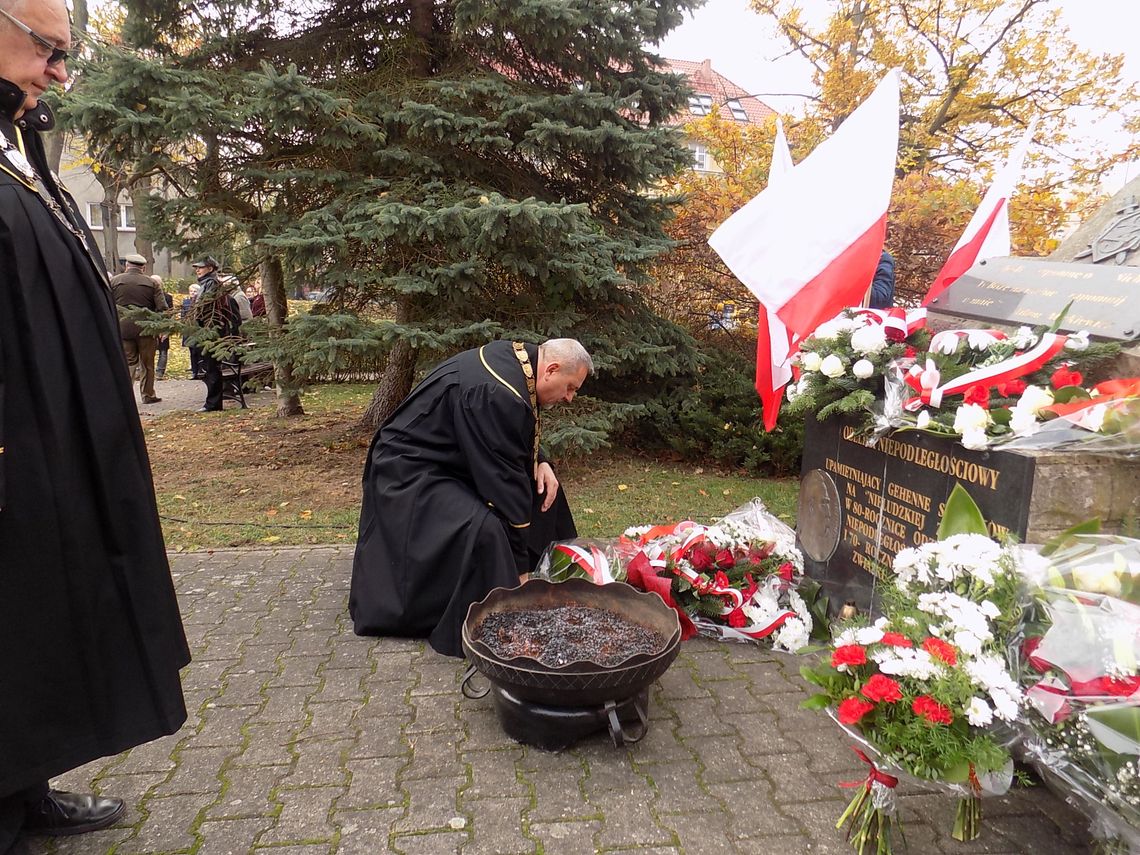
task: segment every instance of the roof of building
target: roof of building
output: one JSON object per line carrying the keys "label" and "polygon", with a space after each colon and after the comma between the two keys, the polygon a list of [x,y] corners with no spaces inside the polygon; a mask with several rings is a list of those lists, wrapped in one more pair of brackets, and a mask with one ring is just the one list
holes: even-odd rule
{"label": "roof of building", "polygon": [[750,124],[762,124],[771,116],[777,115],[775,110],[713,69],[709,58],[699,62],[662,58],[668,69],[687,78],[694,94],[690,101],[690,112],[677,117],[678,121],[684,122],[707,115],[715,106],[722,120],[744,122]]}

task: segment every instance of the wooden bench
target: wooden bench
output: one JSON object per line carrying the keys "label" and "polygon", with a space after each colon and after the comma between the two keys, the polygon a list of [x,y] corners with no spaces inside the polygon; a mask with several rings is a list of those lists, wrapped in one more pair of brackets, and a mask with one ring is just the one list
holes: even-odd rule
{"label": "wooden bench", "polygon": [[245,397],[245,387],[255,389],[272,383],[274,376],[274,365],[270,362],[263,362],[244,364],[238,359],[220,361],[223,386],[223,398],[238,402],[242,408],[247,408]]}

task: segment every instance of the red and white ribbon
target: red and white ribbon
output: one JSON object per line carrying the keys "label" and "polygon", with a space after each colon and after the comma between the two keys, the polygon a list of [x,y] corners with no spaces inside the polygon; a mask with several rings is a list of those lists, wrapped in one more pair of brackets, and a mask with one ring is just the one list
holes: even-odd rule
{"label": "red and white ribbon", "polygon": [[990,387],[1016,379],[1039,369],[1057,355],[1064,347],[1067,336],[1047,332],[1034,347],[993,365],[976,368],[946,383],[929,388],[923,382],[920,394],[909,399],[904,406],[907,411],[916,412],[924,406],[939,408],[945,396],[961,393],[975,385]]}
{"label": "red and white ribbon", "polygon": [[596,547],[592,546],[588,548],[572,543],[561,543],[554,547],[554,552],[561,552],[576,566],[586,573],[595,584],[607,584],[615,581],[611,570],[609,561],[603,552]]}
{"label": "red and white ribbon", "polygon": [[905,339],[926,325],[927,315],[927,310],[923,308],[908,310],[898,307],[888,309],[879,309],[863,308],[854,310],[858,315],[868,318],[881,325],[887,330],[896,332],[896,338]]}

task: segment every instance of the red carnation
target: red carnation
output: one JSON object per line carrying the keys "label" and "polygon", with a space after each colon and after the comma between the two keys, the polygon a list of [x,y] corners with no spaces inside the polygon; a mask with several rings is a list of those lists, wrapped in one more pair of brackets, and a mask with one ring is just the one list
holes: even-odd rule
{"label": "red carnation", "polygon": [[881,642],[888,645],[907,648],[914,647],[913,642],[903,634],[894,632],[884,632]]}
{"label": "red carnation", "polygon": [[975,404],[987,409],[989,408],[990,398],[989,388],[982,384],[975,384],[968,387],[965,391],[963,399],[965,404]]}
{"label": "red carnation", "polygon": [[779,576],[786,581],[792,581],[794,573],[794,566],[789,562],[785,562],[777,570]]}
{"label": "red carnation", "polygon": [[742,628],[748,624],[748,619],[741,608],[736,608],[728,614],[727,621],[729,626],[735,628]]}
{"label": "red carnation", "polygon": [[713,569],[714,565],[713,557],[707,551],[697,548],[692,551],[688,557],[690,562],[695,570],[699,572],[705,572]]}
{"label": "red carnation", "polygon": [[728,549],[720,549],[715,556],[715,562],[717,567],[727,570],[735,566],[736,561],[732,551]]}
{"label": "red carnation", "polygon": [[1060,366],[1052,375],[1050,381],[1054,388],[1059,389],[1066,386],[1079,386],[1083,381],[1082,375],[1078,372],[1070,369],[1066,366]]}
{"label": "red carnation", "polygon": [[841,702],[838,706],[837,714],[840,722],[845,725],[850,725],[855,724],[865,715],[869,712],[874,709],[875,704],[862,700],[857,697],[851,697]]}
{"label": "red carnation", "polygon": [[899,684],[892,679],[881,674],[874,674],[861,689],[861,694],[869,700],[878,702],[895,703],[903,698]]}
{"label": "red carnation", "polygon": [[922,644],[922,649],[935,658],[950,666],[957,665],[957,652],[955,648],[946,642],[930,636]]}
{"label": "red carnation", "polygon": [[838,667],[842,665],[852,666],[865,664],[867,660],[865,648],[859,645],[843,645],[838,647],[833,651],[832,658],[832,667]]}
{"label": "red carnation", "polygon": [[1027,386],[1026,382],[1020,379],[1013,379],[1003,383],[997,384],[996,389],[1000,396],[1011,398],[1021,395],[1025,390]]}
{"label": "red carnation", "polygon": [[913,358],[917,355],[917,351],[913,346],[907,345],[903,355],[907,358]]}
{"label": "red carnation", "polygon": [[916,697],[912,705],[913,712],[922,717],[932,724],[944,724],[948,725],[954,720],[950,709],[928,696],[921,695]]}

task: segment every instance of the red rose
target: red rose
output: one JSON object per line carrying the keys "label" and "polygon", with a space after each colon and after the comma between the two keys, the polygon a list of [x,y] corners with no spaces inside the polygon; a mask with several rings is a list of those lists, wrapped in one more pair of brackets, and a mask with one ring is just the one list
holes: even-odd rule
{"label": "red rose", "polygon": [[861,689],[861,694],[869,700],[879,702],[894,703],[902,699],[901,689],[897,682],[881,674],[876,674],[871,677]]}
{"label": "red rose", "polygon": [[761,546],[750,546],[747,555],[747,560],[751,563],[758,564],[770,555],[774,550],[775,543],[766,543]]}
{"label": "red rose", "polygon": [[730,549],[720,549],[715,556],[715,563],[717,567],[725,570],[733,568],[736,562],[735,557]]}
{"label": "red rose", "polygon": [[1020,379],[1013,379],[1003,383],[997,384],[996,389],[1000,396],[1011,398],[1021,395],[1025,390],[1027,385],[1026,382]]}
{"label": "red rose", "polygon": [[933,637],[929,637],[922,644],[922,648],[933,657],[941,661],[950,666],[956,665],[957,661],[957,653],[955,648],[948,643]]}
{"label": "red rose", "polygon": [[837,667],[844,665],[852,666],[865,664],[867,660],[865,648],[859,645],[843,645],[838,647],[833,651],[832,658],[832,666]]}
{"label": "red rose", "polygon": [[1079,372],[1071,370],[1066,366],[1060,366],[1052,375],[1050,381],[1053,387],[1057,389],[1067,386],[1079,386],[1082,382],[1083,378]]}
{"label": "red rose", "polygon": [[713,569],[714,563],[712,555],[706,551],[698,547],[692,551],[688,557],[690,562],[695,570],[699,572],[705,572]]}
{"label": "red rose", "polygon": [[950,709],[928,696],[919,695],[912,704],[912,709],[915,714],[920,716],[932,724],[944,724],[948,725],[954,720]]}
{"label": "red rose", "polygon": [[746,626],[748,624],[748,620],[741,608],[736,608],[728,614],[727,622],[730,627],[739,628]]}
{"label": "red rose", "polygon": [[910,648],[914,646],[912,641],[904,635],[894,632],[884,632],[881,642],[888,645],[900,647]]}
{"label": "red rose", "polygon": [[778,568],[778,575],[783,579],[788,582],[792,581],[794,573],[794,567],[790,562],[786,562]]}
{"label": "red rose", "polygon": [[1035,652],[1042,642],[1042,636],[1034,636],[1026,638],[1022,645],[1022,653],[1026,660],[1036,671],[1043,674],[1050,670],[1051,664],[1046,660],[1036,655]]}
{"label": "red rose", "polygon": [[725,573],[719,570],[715,572],[713,579],[713,584],[719,588],[726,589],[731,587],[731,582]]}
{"label": "red rose", "polygon": [[965,404],[975,404],[987,409],[989,408],[990,394],[988,387],[981,384],[975,384],[968,387],[965,391],[963,400]]}
{"label": "red rose", "polygon": [[875,704],[862,700],[857,697],[851,697],[841,702],[838,706],[837,714],[840,722],[845,725],[851,725],[856,723],[866,714],[874,709]]}

